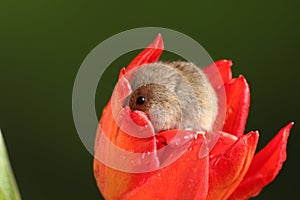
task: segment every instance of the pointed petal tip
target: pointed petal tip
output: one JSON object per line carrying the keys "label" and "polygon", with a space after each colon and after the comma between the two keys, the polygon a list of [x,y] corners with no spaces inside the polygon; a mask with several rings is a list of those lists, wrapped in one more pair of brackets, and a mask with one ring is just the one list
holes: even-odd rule
{"label": "pointed petal tip", "polygon": [[290,133],[290,131],[294,124],[294,122],[290,122],[290,123],[281,129],[282,130],[283,130],[282,132],[283,138],[281,138],[287,142],[288,137]]}
{"label": "pointed petal tip", "polygon": [[238,79],[245,79],[245,78],[241,73],[238,77]]}
{"label": "pointed petal tip", "polygon": [[160,34],[159,33],[150,45],[149,45],[132,60],[129,64],[126,69],[128,71],[140,66],[146,64],[157,62],[164,49],[164,43],[162,38]]}
{"label": "pointed petal tip", "polygon": [[149,48],[161,49],[162,51],[164,48],[164,43],[162,37],[163,36],[159,33],[158,33],[154,40],[148,47]]}
{"label": "pointed petal tip", "polygon": [[294,122],[290,122],[286,127],[288,131],[293,127],[295,123]]}
{"label": "pointed petal tip", "polygon": [[126,69],[123,67],[120,71],[118,79],[119,81],[124,75],[125,77],[126,72]]}
{"label": "pointed petal tip", "polygon": [[291,129],[294,123],[291,122],[280,130],[276,136],[261,150],[255,155],[250,166],[248,171],[243,180],[236,190],[234,192],[229,199],[231,200],[238,199],[248,199],[257,195],[261,192],[264,187],[273,181],[278,174],[282,167],[286,159],[286,154],[287,140]]}
{"label": "pointed petal tip", "polygon": [[224,59],[219,60],[215,61],[215,63],[217,66],[222,65],[229,67],[228,68],[232,67],[233,64],[232,60]]}
{"label": "pointed petal tip", "polygon": [[243,135],[244,133],[245,126],[248,115],[250,103],[250,91],[249,86],[246,79],[245,80],[244,76],[240,75],[238,78],[231,79],[230,81],[225,84],[226,100],[226,111],[225,124],[223,128],[223,131],[230,133],[239,137]]}
{"label": "pointed petal tip", "polygon": [[281,128],[277,134],[269,143],[271,143],[271,141],[275,140],[276,137],[279,143],[280,140],[283,143],[285,143],[285,147],[283,148],[286,148],[288,138],[290,134],[290,131],[294,124],[294,122],[291,122],[288,124],[282,128]]}
{"label": "pointed petal tip", "polygon": [[243,75],[238,75],[240,76],[236,79],[239,81],[243,82],[243,83],[245,86],[245,91],[248,92],[249,92],[250,88],[248,83],[246,79]]}
{"label": "pointed petal tip", "polygon": [[158,33],[156,37],[156,38],[160,38],[158,39],[162,40],[162,36],[161,33]]}
{"label": "pointed petal tip", "polygon": [[256,147],[258,141],[259,135],[258,131],[252,131],[248,133],[249,134],[244,135],[248,140],[249,138],[250,143]]}
{"label": "pointed petal tip", "polygon": [[233,65],[233,61],[228,59],[224,59],[224,61],[223,59],[224,63],[227,63],[227,65],[232,66]]}

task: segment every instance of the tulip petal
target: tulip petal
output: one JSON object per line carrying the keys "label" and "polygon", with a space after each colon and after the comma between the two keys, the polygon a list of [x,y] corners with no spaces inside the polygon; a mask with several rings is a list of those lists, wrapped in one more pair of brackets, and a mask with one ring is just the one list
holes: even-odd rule
{"label": "tulip petal", "polygon": [[243,135],[247,118],[248,116],[250,101],[250,94],[249,87],[247,82],[243,76],[238,77],[240,78],[233,79],[227,83],[225,85],[226,97],[227,101],[225,123],[223,129],[224,132],[226,132],[230,133],[239,137]]}
{"label": "tulip petal", "polygon": [[[232,145],[225,151],[215,155],[211,154],[210,156],[209,185],[209,190],[207,200],[226,200],[236,188],[242,180],[247,171],[249,167],[255,151],[258,140],[258,132],[251,132],[241,137]],[[226,134],[221,134],[220,139],[226,139],[223,137],[227,137]],[[230,135],[229,137],[229,141],[233,141]],[[219,146],[215,148],[220,148]]]}
{"label": "tulip petal", "polygon": [[[188,194],[198,197],[206,196],[208,185],[207,179],[208,173],[208,159],[198,158],[198,154],[203,141],[203,137],[198,137],[190,148],[185,148],[184,152],[175,144],[179,143],[182,144],[182,141],[186,141],[190,144],[186,137],[191,135],[192,131],[182,131],[177,134],[178,130],[162,132],[153,137],[145,138],[137,138],[127,134],[118,127],[113,117],[110,103],[104,109],[97,134],[95,146],[94,173],[98,187],[106,200],[120,199],[125,194],[129,193],[139,187],[147,187],[141,185],[152,181],[157,184],[154,177],[160,176],[159,171],[150,172],[159,167],[161,162],[164,167],[161,172],[163,176],[174,177],[168,181],[176,183],[186,176],[186,180],[191,186],[189,191],[180,195]],[[181,155],[179,159],[172,163],[171,154]],[[135,173],[136,172],[143,171],[146,167],[150,168],[149,172]],[[186,169],[193,169],[194,174],[186,173]],[[145,155],[148,159],[139,157],[137,153]],[[184,183],[173,186],[181,189]],[[204,188],[198,195],[199,190],[194,190],[199,187]],[[119,153],[119,149],[123,149],[126,154]],[[120,168],[127,170],[133,170],[129,172],[123,172]],[[130,152],[135,153],[134,157],[130,157]],[[106,163],[116,164],[112,167]],[[168,144],[169,149],[166,147],[163,149],[161,148]],[[109,142],[103,142],[106,137]],[[150,195],[158,194],[152,191]],[[194,181],[193,177],[197,177]],[[137,165],[135,163],[142,163]],[[156,153],[160,153],[158,156]]]}
{"label": "tulip petal", "polygon": [[[119,148],[129,152],[136,152],[140,153],[156,151],[157,142],[154,137],[150,138],[137,138],[127,134],[120,130],[116,123],[112,110],[112,102],[111,99],[103,111],[98,131],[96,136],[95,145],[94,173],[98,187],[106,199],[119,199],[122,194],[139,181],[135,174],[123,172],[107,166],[96,158],[107,155],[105,159],[109,160],[109,157],[115,153],[106,151],[111,151],[113,145]],[[158,60],[163,50],[164,46],[162,38],[160,34],[158,34],[154,41],[135,58],[128,66],[126,70],[122,68],[118,79],[123,79],[127,71],[144,64],[155,62]],[[147,119],[139,113],[131,113],[131,117],[137,125],[144,125],[147,123]],[[104,143],[109,147],[103,148],[104,144],[100,142],[106,137],[114,145]],[[153,163],[157,162],[155,159]],[[106,152],[102,152],[103,149]]]}
{"label": "tulip petal", "polygon": [[283,163],[286,159],[286,152],[287,140],[293,123],[291,123],[280,130],[278,134],[259,152],[255,155],[247,173],[239,186],[231,196],[230,199],[233,200],[241,200],[250,198],[259,194],[262,189],[271,182],[272,182],[279,172],[282,167]]}
{"label": "tulip petal", "polygon": [[[145,64],[157,62],[164,49],[162,37],[159,33],[154,41],[138,55],[127,67],[122,69],[119,76],[119,83],[115,93],[117,98],[112,98],[104,110],[100,121],[95,143],[94,173],[98,187],[106,200],[167,199],[216,200],[237,199],[247,199],[258,194],[264,186],[271,182],[279,172],[286,157],[286,143],[292,123],[280,130],[276,137],[262,150],[254,156],[258,138],[258,132],[251,132],[246,135],[243,134],[249,109],[250,99],[249,87],[243,75],[233,80],[231,70],[232,62],[228,60],[220,60],[202,69],[210,81],[218,96],[219,102],[219,113],[215,124],[220,125],[222,130],[217,143],[208,156],[199,156],[205,142],[204,136],[195,137],[194,132],[184,131],[178,135],[178,129],[154,134],[153,128],[146,114],[140,111],[131,111],[128,106],[124,108],[123,104],[131,89],[128,81],[132,75],[129,71]],[[113,167],[102,160],[119,165]],[[128,155],[126,160],[122,160],[123,155]],[[226,122],[223,128],[224,117]]]}
{"label": "tulip petal", "polygon": [[224,84],[225,83],[231,80],[232,78],[232,73],[231,69],[232,65],[232,61],[231,60],[227,60],[223,59],[225,60],[219,60],[215,62],[216,65],[221,74]]}
{"label": "tulip petal", "polygon": [[[202,200],[206,199],[208,188],[208,157],[200,158],[198,156],[200,150],[203,142],[203,137],[199,137],[194,140],[192,144],[189,148],[186,153],[173,163],[166,167],[151,173],[137,185],[123,195],[121,199],[124,200],[135,200],[139,199],[148,200],[158,199],[162,200],[177,199]],[[145,174],[140,176],[146,176]]]}
{"label": "tulip petal", "polygon": [[151,44],[135,57],[127,67],[126,70],[128,71],[142,65],[152,63],[158,61],[158,60],[164,49],[164,44],[160,33],[157,36]]}
{"label": "tulip petal", "polygon": [[126,73],[126,69],[124,67],[122,68],[121,68],[118,79],[119,80],[124,77]]}
{"label": "tulip petal", "polygon": [[210,157],[212,157],[216,155],[221,154],[227,151],[238,139],[237,137],[231,134],[223,132],[222,131],[219,135],[218,141],[217,142],[213,148],[210,153]]}
{"label": "tulip petal", "polygon": [[[156,149],[156,141],[154,137],[150,138],[137,138],[123,132],[117,125],[112,113],[111,103],[107,103],[109,104],[104,108],[100,122],[99,128],[96,135],[95,146],[94,173],[98,187],[103,195],[107,200],[112,199],[118,199],[133,185],[137,184],[138,180],[133,173],[128,173],[118,170],[118,168],[122,167],[126,169],[130,169],[131,165],[130,161],[139,161],[134,157],[130,158],[127,156],[127,160],[122,160],[125,155],[131,155],[130,153],[149,153],[147,152],[155,153]],[[154,155],[148,159],[151,165],[159,165],[155,155]],[[116,169],[114,169],[106,165],[104,165],[111,162]],[[123,150],[126,154],[119,153],[118,149]],[[104,139],[107,138],[108,142]],[[149,166],[151,168],[155,167]]]}
{"label": "tulip petal", "polygon": [[[215,62],[208,66],[204,68],[203,67],[203,71],[206,75],[215,90],[216,90],[220,87],[225,83],[226,83],[232,79],[232,70],[231,72],[232,61],[223,59]],[[222,79],[222,81],[220,81],[220,80],[220,75]]]}
{"label": "tulip petal", "polygon": [[149,123],[150,122],[148,117],[147,116],[143,111],[135,110],[131,112],[130,111],[130,115],[132,119],[137,125],[142,126],[147,126]]}
{"label": "tulip petal", "polygon": [[232,80],[232,73],[231,71],[232,61],[228,60],[219,60],[204,68],[203,69],[203,70],[215,91],[217,95],[218,101],[218,115],[217,115],[213,129],[215,131],[219,131],[223,129],[226,112],[226,95],[224,87],[224,84]]}

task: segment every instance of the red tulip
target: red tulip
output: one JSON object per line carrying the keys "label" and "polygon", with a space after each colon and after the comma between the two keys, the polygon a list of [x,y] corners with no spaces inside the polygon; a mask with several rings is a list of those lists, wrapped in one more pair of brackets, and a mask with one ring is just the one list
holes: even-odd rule
{"label": "red tulip", "polygon": [[[111,99],[103,111],[98,130],[95,145],[94,174],[99,188],[105,199],[110,200],[118,199],[127,200],[177,199],[190,200],[203,200],[248,199],[259,194],[261,190],[275,178],[286,158],[286,148],[288,136],[293,123],[281,129],[277,135],[259,152],[255,154],[259,135],[257,131],[244,135],[244,130],[249,108],[250,98],[248,85],[244,77],[232,78],[231,69],[232,62],[224,59],[214,63],[222,76],[223,84],[221,85],[215,81],[215,75],[208,70],[214,65],[208,66],[204,70],[216,91],[220,88],[224,87],[226,94],[226,114],[224,127],[215,146],[207,155],[198,157],[205,139],[201,134],[191,140],[187,149],[178,159],[166,166],[153,171],[137,173],[131,172],[125,172],[107,165],[96,159],[100,157],[119,164],[127,165],[128,169],[134,169],[136,165],[126,163],[116,154],[116,150],[105,142],[105,138],[118,149],[134,153],[156,152],[160,149],[172,143],[177,131],[173,130],[163,132],[144,138],[137,137],[126,133],[118,126],[113,114],[112,101]],[[148,63],[157,62],[163,50],[163,41],[159,34],[152,44],[140,53],[129,65],[126,70],[122,68],[120,78],[124,76],[127,71]],[[127,110],[134,122],[140,126],[148,125],[149,121],[142,112]],[[150,158],[149,165],[159,165],[161,161],[154,156]],[[122,84],[118,95],[127,95],[126,83]],[[181,131],[179,137],[189,135],[192,131]],[[126,126],[126,121],[122,124]]]}

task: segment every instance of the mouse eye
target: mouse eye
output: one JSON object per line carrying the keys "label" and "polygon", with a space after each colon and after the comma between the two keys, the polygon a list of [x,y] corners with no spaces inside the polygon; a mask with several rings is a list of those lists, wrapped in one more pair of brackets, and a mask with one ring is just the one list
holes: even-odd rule
{"label": "mouse eye", "polygon": [[144,104],[146,102],[146,98],[143,96],[139,96],[136,101],[137,104],[140,105]]}

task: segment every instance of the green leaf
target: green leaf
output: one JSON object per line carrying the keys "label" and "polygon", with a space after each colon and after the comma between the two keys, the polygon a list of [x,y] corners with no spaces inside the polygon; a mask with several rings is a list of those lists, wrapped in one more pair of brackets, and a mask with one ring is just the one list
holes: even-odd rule
{"label": "green leaf", "polygon": [[11,169],[10,163],[8,158],[7,153],[2,135],[1,130],[0,133],[0,200],[21,200],[21,199],[17,185],[15,181],[13,173]]}

